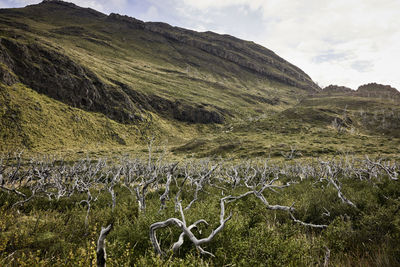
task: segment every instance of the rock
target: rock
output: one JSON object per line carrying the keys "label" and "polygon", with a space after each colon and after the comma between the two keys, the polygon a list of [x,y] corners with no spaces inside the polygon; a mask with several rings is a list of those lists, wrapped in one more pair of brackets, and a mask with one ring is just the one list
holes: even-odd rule
{"label": "rock", "polygon": [[108,16],[107,20],[109,21],[122,22],[130,28],[135,29],[144,29],[145,27],[145,23],[142,21],[128,16],[116,14],[117,13],[112,13]]}
{"label": "rock", "polygon": [[21,82],[38,92],[75,107],[90,111],[101,112],[110,118],[123,123],[133,123],[142,119],[141,112],[146,110],[156,112],[166,117],[190,123],[224,123],[224,117],[221,112],[211,105],[206,107],[192,105],[179,101],[173,101],[154,95],[148,95],[136,91],[123,83],[112,80],[115,86],[106,84],[88,69],[74,62],[68,57],[48,48],[35,44],[26,45],[11,39],[1,38],[0,43],[0,78],[3,83],[10,85],[18,81],[18,77]]}
{"label": "rock", "polygon": [[5,83],[3,84],[9,85],[9,86],[14,84],[18,82],[18,80],[13,73],[10,72],[7,68],[0,65],[0,82]]}
{"label": "rock", "polygon": [[[138,115],[134,114],[138,111],[134,104],[126,94],[119,87],[112,87],[104,83],[93,73],[89,70],[77,64],[68,57],[50,49],[36,44],[23,44],[11,39],[2,38],[0,42],[0,62],[13,72],[19,79],[23,83],[38,92],[75,107],[90,111],[100,112],[115,120],[126,123],[133,122]],[[3,82],[8,84],[14,82],[4,71],[3,67]]]}
{"label": "rock", "polygon": [[392,87],[389,85],[385,85],[374,83],[371,83],[360,86],[355,93],[355,95],[360,96],[366,97],[383,98],[389,98],[387,99],[396,98],[396,99],[400,98],[400,92],[396,89]]}
{"label": "rock", "polygon": [[173,101],[153,95],[150,98],[149,104],[151,105],[153,109],[160,113],[181,121],[192,123],[203,123],[201,124],[215,123],[222,124],[224,121],[224,117],[221,112],[216,110],[216,108],[212,106],[208,106],[209,109],[201,105],[197,106],[193,106],[182,102],[178,100]]}
{"label": "rock", "polygon": [[165,23],[146,22],[144,27],[149,31],[161,34],[165,37],[191,46],[202,50],[219,57],[235,63],[242,67],[268,77],[269,78],[296,87],[302,88],[311,92],[316,92],[320,90],[319,86],[314,83],[309,76],[300,69],[278,56],[272,51],[254,43],[241,40],[237,38],[227,35],[221,35],[210,32],[201,33],[177,27],[173,27]]}
{"label": "rock", "polygon": [[348,87],[335,85],[330,85],[324,88],[323,87],[322,93],[331,94],[348,94],[355,93],[353,92],[355,91]]}

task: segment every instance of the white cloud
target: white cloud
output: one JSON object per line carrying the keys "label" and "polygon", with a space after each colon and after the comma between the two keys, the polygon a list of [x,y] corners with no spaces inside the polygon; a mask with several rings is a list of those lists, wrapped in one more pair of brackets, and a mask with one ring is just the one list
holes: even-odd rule
{"label": "white cloud", "polygon": [[147,10],[141,17],[144,21],[159,21],[159,13],[157,7],[153,5],[151,5]]}
{"label": "white cloud", "polygon": [[7,0],[3,1],[4,0],[0,1],[0,6],[5,7],[20,7],[33,4],[36,4],[42,1],[38,0]]}
{"label": "white cloud", "polygon": [[127,6],[128,2],[127,0],[68,0],[66,1],[71,2],[82,7],[89,7],[99,11],[108,13],[113,12],[121,12]]}

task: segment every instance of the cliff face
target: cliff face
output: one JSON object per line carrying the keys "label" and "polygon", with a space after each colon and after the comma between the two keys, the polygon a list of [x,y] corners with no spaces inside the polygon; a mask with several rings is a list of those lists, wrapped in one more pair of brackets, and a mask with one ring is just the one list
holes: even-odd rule
{"label": "cliff face", "polygon": [[121,122],[131,122],[138,118],[136,114],[137,112],[135,105],[123,91],[117,88],[106,85],[92,72],[76,63],[68,57],[48,48],[35,44],[24,44],[12,39],[1,38],[0,41],[0,62],[14,75],[3,75],[3,80],[6,84],[10,85],[19,81],[38,92],[46,95],[75,107],[81,108],[90,111],[101,112],[114,119]]}
{"label": "cliff face", "polygon": [[311,78],[300,69],[281,58],[272,51],[252,42],[244,41],[228,35],[221,35],[211,32],[207,32],[201,33],[171,26],[164,23],[145,23],[145,29],[153,32],[158,33],[171,39],[191,46],[202,50],[226,60],[230,61],[250,70],[266,76],[271,79],[293,86],[308,90],[311,92],[321,90],[311,79]]}
{"label": "cliff face", "polygon": [[114,86],[105,83],[91,71],[75,62],[68,57],[46,47],[37,44],[27,45],[11,39],[1,38],[0,43],[0,82],[10,85],[20,82],[41,93],[75,107],[89,111],[100,112],[117,121],[124,123],[131,123],[142,119],[141,110],[155,111],[178,120],[193,123],[222,123],[224,119],[220,112],[166,99],[152,95],[147,95],[137,92],[122,83],[118,83]]}
{"label": "cliff face", "polygon": [[252,42],[241,40],[232,36],[226,35],[222,35],[211,32],[203,32],[203,33],[172,26],[166,23],[154,22],[144,22],[130,17],[112,13],[107,19],[108,21],[119,22],[123,23],[133,29],[140,29],[150,31],[161,35],[171,40],[188,45],[237,64],[240,66],[282,83],[304,89],[312,92],[316,92],[320,90],[319,86],[314,83],[309,76],[300,69],[278,56],[270,50]]}

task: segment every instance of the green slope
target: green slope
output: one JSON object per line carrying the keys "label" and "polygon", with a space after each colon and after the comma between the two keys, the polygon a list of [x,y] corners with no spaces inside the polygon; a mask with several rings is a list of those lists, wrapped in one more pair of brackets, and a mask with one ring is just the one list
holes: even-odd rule
{"label": "green slope", "polygon": [[123,124],[110,119],[101,113],[84,111],[70,106],[39,93],[19,83],[11,86],[0,85],[0,127],[0,151],[11,151],[19,149],[37,152],[62,153],[71,153],[91,151],[97,155],[109,155],[115,153],[137,153],[143,150],[149,138],[162,136],[166,139],[170,138],[170,145],[179,144],[188,138],[187,133],[199,134],[197,130],[187,126],[158,117],[157,114],[152,114],[153,118],[157,123],[153,123],[146,121],[133,124]]}
{"label": "green slope", "polygon": [[[23,147],[33,150],[95,150],[142,151],[148,139],[155,135],[162,144],[168,142],[167,148],[179,157],[188,155],[205,156],[223,155],[229,157],[281,156],[295,148],[302,156],[316,156],[352,150],[356,153],[384,153],[395,154],[399,132],[399,109],[393,88],[368,85],[353,93],[344,88],[341,92],[324,92],[301,70],[262,46],[230,36],[207,32],[201,33],[171,26],[163,23],[148,23],[116,14],[107,15],[60,1],[45,1],[40,4],[16,9],[0,9],[0,47],[1,121],[2,151]],[[339,124],[340,131],[334,127],[333,121]],[[388,97],[395,100],[387,103]],[[367,138],[370,145],[364,145]]]}

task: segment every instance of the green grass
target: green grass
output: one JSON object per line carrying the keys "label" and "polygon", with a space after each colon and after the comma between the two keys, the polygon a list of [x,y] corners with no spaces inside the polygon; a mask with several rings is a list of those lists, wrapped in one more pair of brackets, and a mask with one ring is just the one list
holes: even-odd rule
{"label": "green grass", "polygon": [[[295,175],[280,175],[281,184],[291,180],[297,182],[277,193],[272,191],[265,192],[266,199],[272,204],[291,205],[295,203],[296,217],[301,220],[318,224],[329,224],[328,228],[321,230],[302,226],[293,222],[286,212],[267,210],[263,204],[252,195],[227,205],[227,212],[232,211],[232,218],[212,242],[205,244],[203,248],[215,254],[215,258],[200,255],[187,239],[177,255],[168,254],[163,259],[155,255],[149,239],[149,227],[152,223],[172,217],[181,218],[175,211],[173,200],[178,188],[172,183],[171,194],[165,210],[159,212],[160,204],[159,197],[164,191],[163,186],[153,190],[147,195],[147,213],[139,213],[136,199],[124,187],[116,186],[117,204],[115,211],[111,211],[111,195],[99,184],[91,192],[98,199],[92,203],[88,227],[85,226],[86,206],[78,203],[88,196],[84,193],[75,193],[70,197],[50,200],[44,195],[39,195],[17,209],[10,206],[19,200],[16,195],[0,191],[0,263],[5,266],[12,265],[89,265],[95,262],[95,246],[101,227],[113,223],[113,228],[107,239],[108,265],[113,266],[223,266],[229,264],[252,266],[300,266],[323,265],[327,247],[330,251],[330,265],[335,266],[352,266],[361,264],[365,266],[394,266],[400,263],[399,250],[400,221],[397,215],[399,208],[399,183],[381,175],[376,179],[362,181],[353,177],[339,177],[343,192],[348,197],[356,204],[357,208],[350,207],[338,199],[336,190],[326,182],[317,182],[321,177],[309,177],[303,180]],[[204,191],[199,192],[199,199],[185,214],[188,224],[201,218],[209,221],[210,227],[201,227],[202,232],[196,231],[196,236],[205,237],[218,225],[219,203],[221,196],[221,189],[205,184]],[[172,243],[176,241],[180,232],[174,226],[156,232],[163,250],[167,251]],[[225,186],[224,195],[238,195],[248,190],[244,186],[233,189],[229,183],[214,179],[217,175],[211,180],[220,186]],[[182,204],[184,208],[193,198],[194,188],[188,185],[182,192]],[[323,215],[326,210],[330,212],[329,216]],[[272,163],[273,167],[283,166]]]}
{"label": "green grass", "polygon": [[[372,132],[370,123],[374,120],[368,120],[369,124],[364,124],[357,111],[348,110],[355,124],[353,132],[350,127],[341,133],[331,127],[331,121],[334,116],[342,116],[343,110],[333,107],[325,107],[319,115],[315,115],[320,106],[312,107],[308,106],[305,112],[302,107],[296,107],[266,118],[262,117],[249,120],[240,120],[222,125],[196,125],[167,120],[153,114],[153,122],[150,126],[142,124],[134,125],[124,125],[109,119],[102,114],[87,112],[71,107],[40,94],[20,84],[9,87],[2,87],[1,94],[5,103],[1,110],[2,132],[1,150],[6,151],[25,148],[34,152],[57,153],[75,153],[80,151],[102,155],[109,154],[138,153],[146,148],[147,138],[155,134],[157,142],[178,158],[194,155],[198,157],[221,156],[228,158],[274,157],[282,158],[282,153],[290,152],[291,148],[295,148],[298,153],[295,158],[314,157],[335,155],[339,152],[360,155],[368,154],[372,155],[397,156],[400,142],[396,135],[396,128],[387,128],[388,134],[385,135],[377,131]],[[332,101],[326,100],[331,105]]]}

